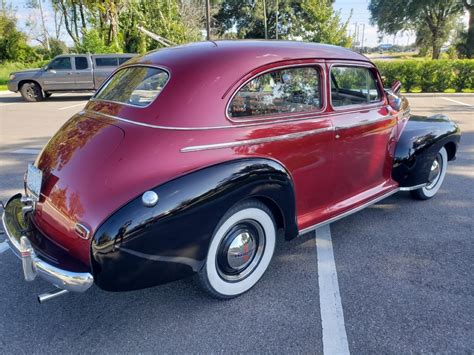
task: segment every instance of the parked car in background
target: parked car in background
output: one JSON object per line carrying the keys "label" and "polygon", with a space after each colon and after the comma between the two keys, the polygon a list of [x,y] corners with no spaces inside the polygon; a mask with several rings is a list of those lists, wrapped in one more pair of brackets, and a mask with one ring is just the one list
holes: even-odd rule
{"label": "parked car in background", "polygon": [[40,69],[24,70],[11,73],[8,83],[8,90],[15,92],[20,92],[25,101],[33,102],[41,100],[48,97],[55,92],[93,91],[99,88],[102,83],[117,67],[132,58],[136,54],[102,54],[98,55],[82,54],[74,54],[72,55],[60,55],[51,60],[52,61]]}
{"label": "parked car in background", "polygon": [[399,81],[385,91],[377,68],[366,57],[344,48],[311,43],[276,41],[215,41],[159,50],[133,59],[117,70],[91,99],[83,110],[72,117],[50,140],[25,175],[25,192],[12,197],[5,206],[3,223],[11,248],[22,260],[26,281],[40,276],[64,291],[83,292],[94,284],[108,291],[127,291],[153,286],[194,275],[205,291],[217,298],[237,297],[252,288],[267,270],[273,255],[278,233],[289,240],[358,211],[399,191],[411,191],[415,198],[428,199],[436,195],[444,180],[449,159],[454,161],[461,133],[457,125],[441,114],[429,117],[411,115],[407,100],[399,95]]}

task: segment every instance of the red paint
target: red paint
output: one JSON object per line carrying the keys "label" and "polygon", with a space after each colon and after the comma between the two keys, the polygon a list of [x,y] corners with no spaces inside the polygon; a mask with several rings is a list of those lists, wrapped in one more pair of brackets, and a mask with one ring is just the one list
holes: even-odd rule
{"label": "red paint", "polygon": [[[309,135],[296,139],[230,148],[183,153],[179,150],[185,147],[268,137],[356,123],[366,119],[372,120],[390,114],[385,100],[369,108],[334,112],[329,103],[327,79],[323,91],[326,108],[319,112],[264,121],[253,121],[258,125],[244,125],[227,120],[225,112],[227,103],[236,89],[253,75],[274,67],[300,64],[319,65],[323,71],[327,70],[326,61],[351,60],[372,65],[365,57],[345,49],[330,46],[293,42],[240,41],[236,42],[218,42],[217,46],[209,42],[156,51],[134,60],[131,64],[144,63],[162,66],[170,72],[171,78],[161,94],[149,107],[140,108],[91,100],[86,107],[87,111],[74,116],[50,141],[38,158],[37,165],[44,173],[42,195],[34,217],[35,223],[45,234],[85,263],[89,263],[90,241],[83,239],[73,231],[75,223],[80,222],[90,228],[92,234],[107,217],[127,202],[149,189],[177,177],[207,166],[234,159],[248,157],[263,157],[277,160],[287,168],[295,182],[298,226],[302,229],[355,207],[397,186],[390,176],[397,122],[394,118],[338,132],[331,130],[315,135]],[[191,129],[156,129],[105,117],[93,111],[147,124]],[[215,127],[202,131],[201,127]]]}

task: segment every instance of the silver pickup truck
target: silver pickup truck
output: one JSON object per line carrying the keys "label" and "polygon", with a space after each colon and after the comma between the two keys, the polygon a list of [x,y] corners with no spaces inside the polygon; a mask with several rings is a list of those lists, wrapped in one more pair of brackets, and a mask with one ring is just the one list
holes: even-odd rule
{"label": "silver pickup truck", "polygon": [[103,54],[99,55],[81,54],[76,54],[72,55],[61,55],[56,57],[49,63],[40,69],[26,70],[11,73],[8,82],[8,90],[15,92],[20,92],[24,100],[31,102],[40,101],[56,92],[93,91],[97,89],[116,67],[122,64],[134,56],[136,54]]}

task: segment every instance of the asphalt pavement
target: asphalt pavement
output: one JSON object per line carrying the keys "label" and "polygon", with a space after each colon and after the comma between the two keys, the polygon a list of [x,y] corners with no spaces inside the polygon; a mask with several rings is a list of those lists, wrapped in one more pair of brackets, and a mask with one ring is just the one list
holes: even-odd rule
{"label": "asphalt pavement", "polygon": [[[328,296],[326,287],[319,287],[322,279],[320,244],[316,246],[314,233],[309,233],[290,242],[279,240],[275,257],[263,279],[251,291],[236,299],[222,302],[209,298],[189,279],[145,290],[122,293],[109,293],[95,287],[83,294],[68,294],[40,305],[36,299],[37,295],[53,289],[40,279],[30,283],[23,281],[20,261],[4,246],[5,235],[0,235],[0,353],[118,353],[130,352],[215,353],[219,352],[328,353],[327,342],[333,340],[327,330],[327,303],[319,301]],[[342,317],[339,321],[351,353],[474,353],[474,280],[473,276],[474,244],[474,95],[440,95],[408,97],[414,114],[445,113],[460,125],[463,133],[458,159],[450,164],[444,184],[436,197],[427,201],[412,200],[408,193],[399,193],[381,202],[331,225],[329,240],[338,282],[337,289]],[[39,103],[25,103],[17,94],[0,95],[0,199],[4,200],[21,190],[24,170],[51,136],[72,115],[85,105],[88,95],[61,94]]]}

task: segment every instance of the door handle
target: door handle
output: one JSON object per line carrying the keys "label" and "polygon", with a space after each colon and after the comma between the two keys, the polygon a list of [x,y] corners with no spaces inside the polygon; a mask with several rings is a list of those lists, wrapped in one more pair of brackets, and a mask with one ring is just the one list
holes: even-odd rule
{"label": "door handle", "polygon": [[72,72],[68,72],[67,75],[72,75],[73,73]]}

